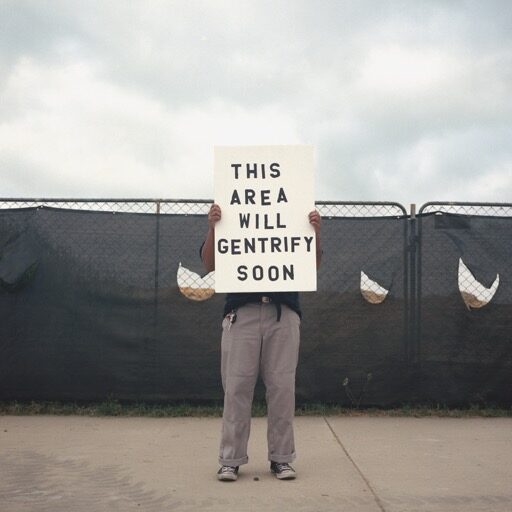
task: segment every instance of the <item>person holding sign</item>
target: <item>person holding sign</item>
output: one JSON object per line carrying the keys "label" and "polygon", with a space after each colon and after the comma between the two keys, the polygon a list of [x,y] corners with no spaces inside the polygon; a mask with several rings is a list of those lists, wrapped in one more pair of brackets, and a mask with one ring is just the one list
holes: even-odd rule
{"label": "person holding sign", "polygon": [[[290,464],[296,457],[294,442],[293,423],[295,408],[295,375],[299,351],[301,314],[298,291],[243,292],[226,293],[223,322],[221,370],[224,393],[223,421],[219,457],[220,468],[217,474],[218,480],[233,481],[237,479],[239,466],[248,463],[247,448],[250,430],[252,399],[257,378],[260,373],[265,384],[268,412],[268,456],[271,471],[279,479],[295,479],[296,473]],[[208,216],[208,232],[200,251],[203,263],[207,271],[215,270],[216,235],[215,228],[223,216],[219,204],[212,204]],[[320,233],[321,217],[316,210],[309,213],[308,222],[313,229],[315,242],[310,248],[318,268],[321,258]]]}

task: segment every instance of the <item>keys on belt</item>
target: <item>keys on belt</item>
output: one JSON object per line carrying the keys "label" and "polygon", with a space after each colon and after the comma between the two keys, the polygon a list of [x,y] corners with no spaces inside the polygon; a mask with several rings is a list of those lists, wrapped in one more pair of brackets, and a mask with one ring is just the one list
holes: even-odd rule
{"label": "keys on belt", "polygon": [[271,297],[265,296],[261,296],[261,298],[260,299],[262,303],[271,303],[272,301]]}
{"label": "keys on belt", "polygon": [[237,316],[236,310],[234,308],[227,316],[227,317],[229,321],[228,330],[231,330],[232,325],[236,322]]}

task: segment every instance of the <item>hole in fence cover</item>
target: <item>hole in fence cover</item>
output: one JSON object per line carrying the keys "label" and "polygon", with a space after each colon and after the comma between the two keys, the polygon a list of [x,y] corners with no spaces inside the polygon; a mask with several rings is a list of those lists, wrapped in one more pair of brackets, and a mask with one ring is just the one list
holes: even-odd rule
{"label": "hole in fence cover", "polygon": [[200,301],[206,300],[213,296],[215,292],[213,281],[214,272],[209,273],[203,277],[187,268],[182,266],[180,261],[177,273],[177,282],[180,292],[186,297],[191,300]]}
{"label": "hole in fence cover", "polygon": [[499,274],[497,273],[494,281],[489,288],[486,287],[477,280],[469,269],[464,263],[461,257],[459,258],[458,277],[458,287],[464,302],[468,309],[472,309],[480,308],[488,304],[493,298],[499,285]]}
{"label": "hole in fence cover", "polygon": [[388,294],[388,290],[383,287],[369,277],[365,272],[361,271],[360,286],[360,290],[362,295],[369,303],[374,304],[378,304],[383,302]]}

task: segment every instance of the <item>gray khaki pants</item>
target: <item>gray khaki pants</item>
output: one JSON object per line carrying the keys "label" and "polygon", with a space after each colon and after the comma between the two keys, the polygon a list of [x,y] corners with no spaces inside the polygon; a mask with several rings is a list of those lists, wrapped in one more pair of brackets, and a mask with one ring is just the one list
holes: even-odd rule
{"label": "gray khaki pants", "polygon": [[236,321],[231,326],[227,316],[223,321],[221,372],[224,392],[223,422],[219,458],[220,465],[237,466],[248,463],[247,448],[250,431],[252,399],[259,372],[266,387],[266,397],[268,412],[267,438],[268,442],[268,459],[277,462],[292,462],[295,458],[293,423],[295,407],[295,373],[298,360],[300,337],[300,319],[294,311],[283,305],[281,319],[277,322],[277,312],[275,304],[251,303],[238,308]]}

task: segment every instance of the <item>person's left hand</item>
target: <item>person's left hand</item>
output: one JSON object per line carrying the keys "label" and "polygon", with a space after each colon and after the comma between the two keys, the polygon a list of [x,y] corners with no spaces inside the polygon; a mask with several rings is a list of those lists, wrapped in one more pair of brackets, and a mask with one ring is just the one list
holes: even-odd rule
{"label": "person's left hand", "polygon": [[309,213],[309,221],[310,223],[314,228],[317,235],[320,233],[321,217],[318,211],[317,210],[313,210],[313,211]]}

